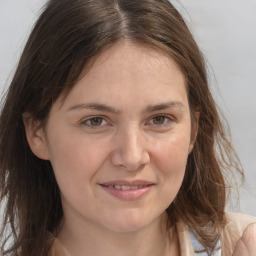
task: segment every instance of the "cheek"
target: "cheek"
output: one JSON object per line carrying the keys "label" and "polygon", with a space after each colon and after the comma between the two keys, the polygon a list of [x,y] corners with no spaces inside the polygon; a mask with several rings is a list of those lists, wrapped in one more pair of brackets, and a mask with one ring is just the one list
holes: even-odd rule
{"label": "cheek", "polygon": [[155,144],[155,150],[157,151],[156,156],[155,162],[157,169],[161,172],[161,176],[160,183],[164,185],[163,188],[166,194],[170,196],[172,201],[177,193],[182,183],[185,172],[190,142],[189,136],[175,136],[171,137],[163,143]]}
{"label": "cheek", "polygon": [[62,202],[66,207],[71,205],[73,208],[78,209],[83,205],[94,205],[93,197],[94,199],[94,190],[93,192],[94,185],[98,171],[104,162],[106,152],[102,152],[102,147],[98,147],[80,138],[78,141],[73,135],[72,140],[67,140],[63,141],[59,140],[51,147],[51,162],[57,182],[61,192]]}
{"label": "cheek", "polygon": [[74,189],[74,187],[79,191],[83,190],[89,184],[93,182],[93,179],[100,167],[104,162],[106,158],[107,152],[101,149],[108,148],[101,145],[96,145],[88,141],[84,138],[79,135],[77,139],[75,135],[68,139],[62,140],[60,135],[58,138],[57,136],[53,139],[49,148],[50,156],[50,160],[59,186],[64,188],[65,190]]}
{"label": "cheek", "polygon": [[156,153],[154,154],[158,156],[159,162],[160,163],[164,165],[162,166],[169,166],[169,168],[163,168],[168,170],[170,168],[175,170],[175,169],[186,165],[187,158],[189,153],[190,143],[190,137],[188,133],[183,133],[185,134],[179,134],[171,136],[160,142],[153,145]]}

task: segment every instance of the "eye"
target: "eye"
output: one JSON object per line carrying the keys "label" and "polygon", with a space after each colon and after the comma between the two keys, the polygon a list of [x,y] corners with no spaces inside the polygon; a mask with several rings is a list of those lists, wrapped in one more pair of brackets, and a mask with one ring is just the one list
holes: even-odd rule
{"label": "eye", "polygon": [[83,126],[90,128],[94,128],[93,129],[102,127],[107,125],[107,122],[103,117],[97,116],[93,117],[91,117],[83,120],[81,123]]}
{"label": "eye", "polygon": [[173,118],[167,115],[158,115],[156,116],[155,116],[148,121],[147,124],[157,126],[167,126],[171,125],[172,121],[173,123]]}
{"label": "eye", "polygon": [[157,116],[152,119],[152,120],[154,124],[164,124],[166,121],[166,117],[164,116]]}

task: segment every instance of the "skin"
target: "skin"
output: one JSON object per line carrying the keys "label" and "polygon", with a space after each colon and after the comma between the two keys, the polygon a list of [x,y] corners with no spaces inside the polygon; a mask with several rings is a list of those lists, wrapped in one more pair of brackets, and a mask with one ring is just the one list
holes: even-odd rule
{"label": "skin", "polygon": [[[64,101],[61,96],[53,105],[46,126],[42,129],[37,129],[38,123],[30,118],[24,118],[28,141],[33,152],[40,158],[50,160],[61,192],[64,217],[59,239],[73,256],[88,255],[134,255],[180,255],[177,237],[174,226],[166,232],[166,209],[172,203],[180,188],[184,175],[188,155],[194,146],[191,140],[191,118],[184,76],[170,57],[151,49],[126,42],[119,42],[103,52],[90,64],[85,67],[80,79]],[[134,182],[138,181],[151,183],[150,189],[139,199],[119,198],[106,191],[102,185],[108,182]]]}
{"label": "skin", "polygon": [[234,251],[233,256],[256,256],[256,223],[248,226],[245,230],[242,236],[238,242]]}

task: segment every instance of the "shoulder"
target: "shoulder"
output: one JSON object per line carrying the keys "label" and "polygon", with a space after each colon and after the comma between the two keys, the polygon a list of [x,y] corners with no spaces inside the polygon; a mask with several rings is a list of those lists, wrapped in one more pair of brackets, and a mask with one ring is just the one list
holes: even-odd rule
{"label": "shoulder", "polygon": [[227,223],[226,227],[231,227],[235,228],[244,229],[251,223],[255,223],[256,221],[256,217],[249,215],[241,213],[235,213],[229,212],[225,214],[226,219]]}
{"label": "shoulder", "polygon": [[226,213],[225,216],[226,220],[226,224],[221,233],[221,240],[222,248],[225,253],[224,255],[232,255],[232,253],[238,241],[242,236],[245,230],[250,224],[255,223],[256,223],[256,218],[252,216],[240,213]]}
{"label": "shoulder", "polygon": [[71,256],[64,246],[61,243],[57,238],[52,237],[49,241],[50,241],[51,245],[51,250],[50,248],[49,255],[47,256]]}
{"label": "shoulder", "polygon": [[245,214],[239,213],[227,213],[225,214],[226,224],[223,230],[223,234],[227,236],[225,239],[229,238],[232,240],[239,239],[242,235],[244,231],[247,227],[249,224],[256,223],[256,217]]}
{"label": "shoulder", "polygon": [[247,241],[252,238],[254,238],[255,240],[254,240],[256,244],[256,223],[256,222],[254,223],[249,225],[245,230],[243,234],[243,239],[244,237],[246,242]]}
{"label": "shoulder", "polygon": [[241,256],[239,255],[248,256],[256,256],[256,223],[252,224],[250,224],[245,230],[243,233],[242,237],[239,240],[235,248],[235,250],[233,256]]}

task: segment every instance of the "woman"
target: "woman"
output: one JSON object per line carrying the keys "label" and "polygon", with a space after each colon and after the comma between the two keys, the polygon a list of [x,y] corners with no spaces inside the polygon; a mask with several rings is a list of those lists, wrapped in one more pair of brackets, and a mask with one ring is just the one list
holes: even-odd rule
{"label": "woman", "polygon": [[4,103],[0,121],[1,183],[2,199],[6,201],[3,236],[10,224],[13,243],[8,244],[6,239],[2,247],[3,255],[10,253],[14,255],[97,255],[198,255],[221,255],[230,255],[243,231],[231,232],[238,223],[243,229],[255,219],[248,216],[224,214],[227,181],[223,178],[234,171],[242,172],[219,116],[208,86],[204,60],[191,34],[179,13],[167,0],[143,0],[139,1],[111,0],[50,0],[36,24],[26,45]]}

